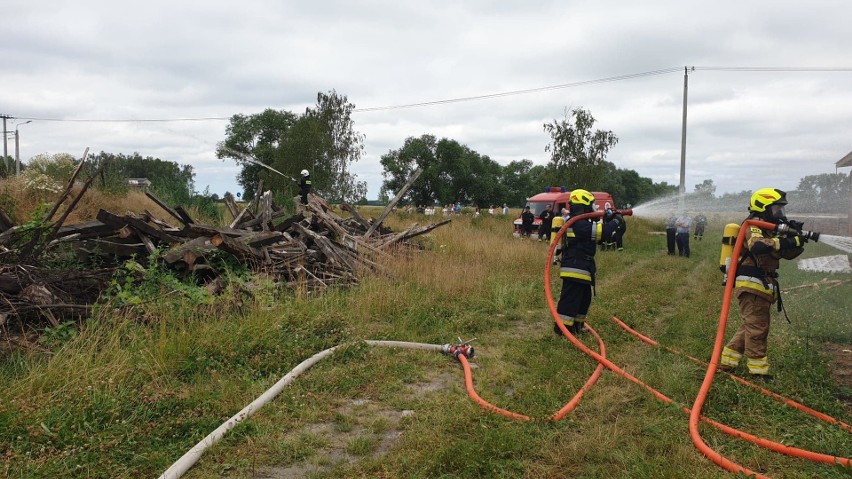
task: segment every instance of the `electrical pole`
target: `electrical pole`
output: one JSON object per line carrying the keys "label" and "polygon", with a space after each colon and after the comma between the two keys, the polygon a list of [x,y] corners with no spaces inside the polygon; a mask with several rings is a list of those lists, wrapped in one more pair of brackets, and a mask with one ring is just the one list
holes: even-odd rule
{"label": "electrical pole", "polygon": [[683,210],[685,190],[685,162],[686,140],[687,114],[688,82],[688,68],[684,66],[684,79],[683,102],[682,127],[681,161],[680,166],[679,200],[679,209]]}
{"label": "electrical pole", "polygon": [[10,166],[8,162],[7,134],[6,121],[12,117],[5,115],[0,115],[3,121],[3,157],[7,171],[9,170]]}

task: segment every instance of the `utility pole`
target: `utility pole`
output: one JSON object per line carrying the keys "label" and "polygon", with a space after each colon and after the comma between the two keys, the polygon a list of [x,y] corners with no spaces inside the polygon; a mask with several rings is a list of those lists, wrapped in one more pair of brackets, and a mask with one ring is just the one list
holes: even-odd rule
{"label": "utility pole", "polygon": [[32,122],[32,119],[22,123],[17,124],[15,127],[15,175],[18,176],[20,175],[20,162],[19,131],[18,126],[28,124]]}
{"label": "utility pole", "polygon": [[10,166],[8,162],[7,134],[6,120],[13,117],[3,114],[5,115],[0,115],[3,121],[3,157],[5,164],[7,172]]}
{"label": "utility pole", "polygon": [[686,140],[687,116],[688,81],[688,67],[684,67],[684,79],[683,102],[682,127],[681,161],[680,166],[679,200],[679,209],[683,210],[684,206],[685,184],[685,162]]}

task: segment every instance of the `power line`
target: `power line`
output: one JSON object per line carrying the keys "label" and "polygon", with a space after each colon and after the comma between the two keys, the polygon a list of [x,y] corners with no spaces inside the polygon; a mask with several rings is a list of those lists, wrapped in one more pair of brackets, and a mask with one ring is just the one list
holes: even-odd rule
{"label": "power line", "polygon": [[703,67],[695,66],[694,70],[713,71],[751,72],[852,72],[852,67],[753,67],[749,66],[743,67],[729,67],[709,66]]}
{"label": "power line", "polygon": [[232,117],[209,117],[187,118],[157,119],[73,119],[51,118],[23,117],[8,117],[13,119],[40,121],[67,122],[100,122],[104,123],[115,122],[176,122],[199,121],[208,121],[212,120],[217,121],[230,120]]}
{"label": "power line", "polygon": [[[396,105],[361,108],[354,108],[353,112],[361,113],[432,106],[520,95],[563,89],[596,84],[607,83],[680,72],[682,67],[675,67],[636,73],[541,87],[488,94]],[[136,119],[80,119],[17,117],[4,115],[4,119],[11,119],[58,122],[80,122],[125,123],[131,122],[148,123],[183,122],[212,121],[228,121],[233,117],[229,116],[182,118]],[[689,67],[693,71],[761,72],[852,72],[852,67],[758,67],[752,66],[736,67],[714,66]]]}
{"label": "power line", "polygon": [[353,109],[353,112],[366,112],[379,111],[446,104],[477,100],[503,97],[561,89],[594,84],[612,82],[644,77],[667,74],[681,71],[680,67],[665,69],[598,79],[570,83],[536,88],[497,93],[441,100],[400,105]]}

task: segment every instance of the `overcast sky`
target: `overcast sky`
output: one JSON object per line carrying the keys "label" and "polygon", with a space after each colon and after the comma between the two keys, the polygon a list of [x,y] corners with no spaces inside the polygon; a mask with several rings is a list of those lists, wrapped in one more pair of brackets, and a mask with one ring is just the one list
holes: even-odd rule
{"label": "overcast sky", "polygon": [[29,117],[39,119],[19,127],[22,160],[40,153],[70,153],[79,157],[87,146],[95,152],[138,153],[195,167],[197,190],[238,192],[236,163],[215,159],[215,144],[223,140],[228,120],[153,122],[68,121],[203,118],[257,113],[269,107],[300,113],[315,104],[317,92],[337,90],[360,110],[529,90],[671,69],[669,73],[430,106],[355,112],[355,129],[365,135],[365,156],[351,168],[368,186],[370,200],[377,197],[382,180],[381,155],[400,147],[406,138],[426,134],[453,139],[502,164],[523,159],[545,165],[549,140],[541,125],[563,117],[566,108],[584,107],[597,119],[597,128],[613,131],[620,140],[607,159],[657,182],[679,183],[684,67],[690,66],[686,156],[686,190],[709,178],[717,185],[717,194],[770,186],[790,190],[806,175],[836,172],[833,164],[852,149],[852,71],[725,71],[706,67],[852,68],[851,3],[838,1],[644,1],[426,1],[150,1],[142,2],[5,0],[0,17],[4,38],[0,45],[0,113],[18,118],[7,121],[9,131]]}

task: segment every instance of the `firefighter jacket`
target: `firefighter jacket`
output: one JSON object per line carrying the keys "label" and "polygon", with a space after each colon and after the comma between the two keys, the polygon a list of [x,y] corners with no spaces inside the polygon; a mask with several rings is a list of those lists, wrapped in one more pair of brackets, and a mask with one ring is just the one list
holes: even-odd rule
{"label": "firefighter jacket", "polygon": [[301,195],[305,195],[311,191],[312,183],[310,175],[306,175],[308,176],[303,176],[300,180],[299,185]]}
{"label": "firefighter jacket", "polygon": [[780,259],[794,259],[803,252],[803,247],[782,248],[782,238],[771,230],[764,230],[756,226],[749,226],[744,239],[743,252],[737,270],[734,293],[738,297],[744,293],[749,293],[765,299],[771,303],[775,302],[779,295],[777,273],[780,263]]}
{"label": "firefighter jacket", "polygon": [[560,277],[568,280],[586,284],[594,284],[596,266],[594,258],[596,251],[596,244],[600,242],[602,238],[611,236],[613,229],[608,223],[606,227],[599,222],[586,219],[577,221],[566,230],[561,251],[562,258],[560,272]]}

